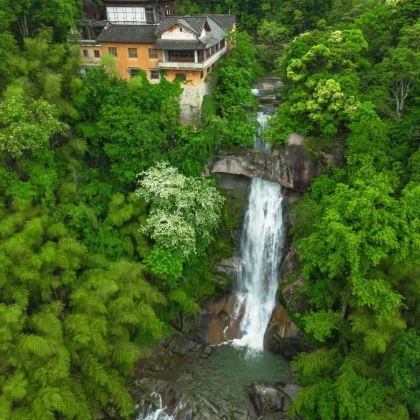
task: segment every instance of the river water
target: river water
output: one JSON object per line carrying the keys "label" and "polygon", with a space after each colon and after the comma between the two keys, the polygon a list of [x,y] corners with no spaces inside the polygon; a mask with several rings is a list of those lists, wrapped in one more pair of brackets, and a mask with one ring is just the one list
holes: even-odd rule
{"label": "river water", "polygon": [[[264,351],[264,335],[275,305],[284,236],[282,205],[282,193],[280,185],[258,178],[252,178],[247,207],[241,235],[240,257],[244,262],[243,266],[237,274],[235,289],[237,300],[237,312],[242,314],[239,337],[226,345],[217,348],[209,359],[196,361],[192,363],[187,362],[176,369],[180,372],[176,380],[176,388],[183,392],[192,392],[203,395],[217,406],[218,402],[225,400],[239,407],[245,407],[249,401],[247,394],[240,391],[255,382],[275,382],[286,380],[289,373],[288,363],[279,356],[272,355]],[[257,116],[259,126],[254,141],[254,148],[260,151],[269,152],[269,148],[261,138],[271,114],[261,109]],[[162,402],[159,409],[148,413],[138,419],[149,420],[169,420],[178,418],[176,411],[172,416],[168,415]],[[254,90],[254,94],[259,95],[258,90]]]}

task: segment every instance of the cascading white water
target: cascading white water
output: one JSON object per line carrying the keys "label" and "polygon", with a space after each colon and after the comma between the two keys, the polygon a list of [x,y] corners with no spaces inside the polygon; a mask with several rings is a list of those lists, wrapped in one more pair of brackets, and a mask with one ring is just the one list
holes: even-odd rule
{"label": "cascading white water", "polygon": [[[160,394],[154,393],[151,397],[157,398],[159,402],[159,409],[155,410],[150,407],[145,415],[139,416],[137,420],[174,420],[174,416],[171,416],[166,413],[166,407],[163,407],[163,405],[162,398]],[[181,409],[182,404],[181,402],[177,408],[176,407],[175,413],[177,412],[180,407]]]}
{"label": "cascading white water", "polygon": [[254,148],[261,151],[265,152],[269,152],[270,150],[270,146],[266,144],[263,140],[263,136],[262,135],[266,128],[268,120],[269,120],[270,116],[269,114],[262,112],[258,112],[257,117],[258,127],[257,134],[254,138]]}
{"label": "cascading white water", "polygon": [[159,409],[149,414],[145,417],[144,416],[143,420],[171,420],[175,419],[173,417],[166,414],[164,408],[160,409]]}
{"label": "cascading white water", "polygon": [[[244,267],[238,272],[237,281],[237,301],[243,314],[240,327],[241,327],[242,338],[233,341],[233,345],[244,346],[256,350],[263,350],[264,334],[276,302],[276,296],[283,239],[282,198],[281,188],[279,184],[260,179],[255,177],[252,181],[247,211],[244,221],[241,242],[241,256],[245,263]],[[261,129],[255,137],[254,146],[257,150],[268,151],[268,146],[262,141],[262,134],[269,116],[264,113],[258,113],[258,120]]]}

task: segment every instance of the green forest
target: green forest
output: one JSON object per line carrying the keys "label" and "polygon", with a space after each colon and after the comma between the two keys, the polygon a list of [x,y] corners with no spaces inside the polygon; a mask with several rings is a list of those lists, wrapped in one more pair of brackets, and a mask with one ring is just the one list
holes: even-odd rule
{"label": "green forest", "polygon": [[77,23],[84,13],[79,0],[0,0],[0,420],[132,418],[135,406],[128,385],[137,361],[148,356],[158,341],[176,331],[187,331],[189,318],[199,313],[201,302],[219,292],[213,271],[217,262],[232,255],[234,245],[230,233],[237,228],[239,216],[213,178],[202,178],[201,173],[216,151],[251,146],[256,128],[256,100],[250,89],[264,73],[282,77],[281,103],[266,132],[266,141],[274,147],[282,147],[291,133],[302,133],[309,141],[314,159],[339,147],[344,153],[344,165],[328,167],[294,207],[296,221],[290,234],[300,257],[299,275],[304,275],[303,297],[308,303],[307,312],[292,314],[313,349],[299,354],[291,364],[301,387],[289,418],[315,419],[420,419],[420,0],[178,0],[177,13],[235,13],[238,29],[232,36],[235,47],[214,73],[215,93],[204,100],[201,126],[180,125],[181,81],[151,84],[143,73],[126,82],[116,77],[111,60],[82,76]]}

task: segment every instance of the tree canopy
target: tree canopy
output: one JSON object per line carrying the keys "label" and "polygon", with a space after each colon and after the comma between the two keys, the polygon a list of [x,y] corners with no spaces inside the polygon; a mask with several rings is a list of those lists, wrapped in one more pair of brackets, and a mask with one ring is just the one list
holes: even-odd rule
{"label": "tree canopy", "polygon": [[116,77],[111,58],[82,77],[75,25],[84,12],[77,0],[0,0],[0,359],[0,419],[62,419],[132,418],[134,405],[127,386],[138,359],[145,357],[161,338],[189,328],[185,320],[199,312],[199,302],[220,292],[215,272],[217,262],[234,254],[233,238],[241,219],[214,179],[204,179],[201,175],[210,158],[220,150],[250,147],[255,133],[257,102],[250,88],[264,72],[282,77],[281,103],[271,120],[265,138],[275,148],[283,147],[292,133],[302,134],[314,159],[325,157],[333,150],[342,151],[344,163],[339,167],[329,164],[293,208],[296,215],[291,238],[300,255],[296,275],[302,275],[307,309],[290,315],[302,329],[311,350],[298,355],[292,364],[301,388],[290,414],[308,419],[404,419],[420,417],[420,198],[419,103],[420,33],[418,0],[287,0],[178,1],[179,13],[235,13],[239,29],[227,41],[234,47],[211,74],[215,94],[204,99],[201,123],[193,127],[179,125],[181,82],[150,84],[142,71],[128,82]]}

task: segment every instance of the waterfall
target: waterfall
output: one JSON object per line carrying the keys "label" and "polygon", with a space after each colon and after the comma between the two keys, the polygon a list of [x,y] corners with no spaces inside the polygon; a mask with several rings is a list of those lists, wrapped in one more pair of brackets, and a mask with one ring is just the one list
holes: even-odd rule
{"label": "waterfall", "polygon": [[[240,254],[246,265],[237,273],[237,301],[242,313],[241,328],[242,337],[233,341],[233,345],[245,346],[251,349],[259,350],[263,349],[264,334],[276,303],[276,296],[283,239],[282,200],[281,186],[278,184],[253,177],[247,211],[242,232]],[[257,117],[259,129],[254,141],[254,148],[263,151],[269,151],[269,147],[262,141],[262,134],[269,116],[261,111]]]}
{"label": "waterfall", "polygon": [[159,409],[147,415],[143,420],[173,420],[173,417],[166,414],[164,408],[160,409]]}
{"label": "waterfall", "polygon": [[262,135],[266,128],[270,115],[264,112],[258,112],[257,117],[258,127],[256,136],[254,136],[254,148],[261,151],[265,152],[269,152],[270,151],[270,147],[263,140]]}
{"label": "waterfall", "polygon": [[[157,399],[159,403],[159,408],[157,409],[153,409],[152,406],[149,407],[145,415],[141,415],[136,419],[139,420],[174,420],[174,416],[171,416],[166,413],[166,407],[163,407],[163,403],[161,394],[154,393],[150,396],[153,398],[157,398]],[[181,402],[177,408],[176,407],[175,414],[181,406]]]}

